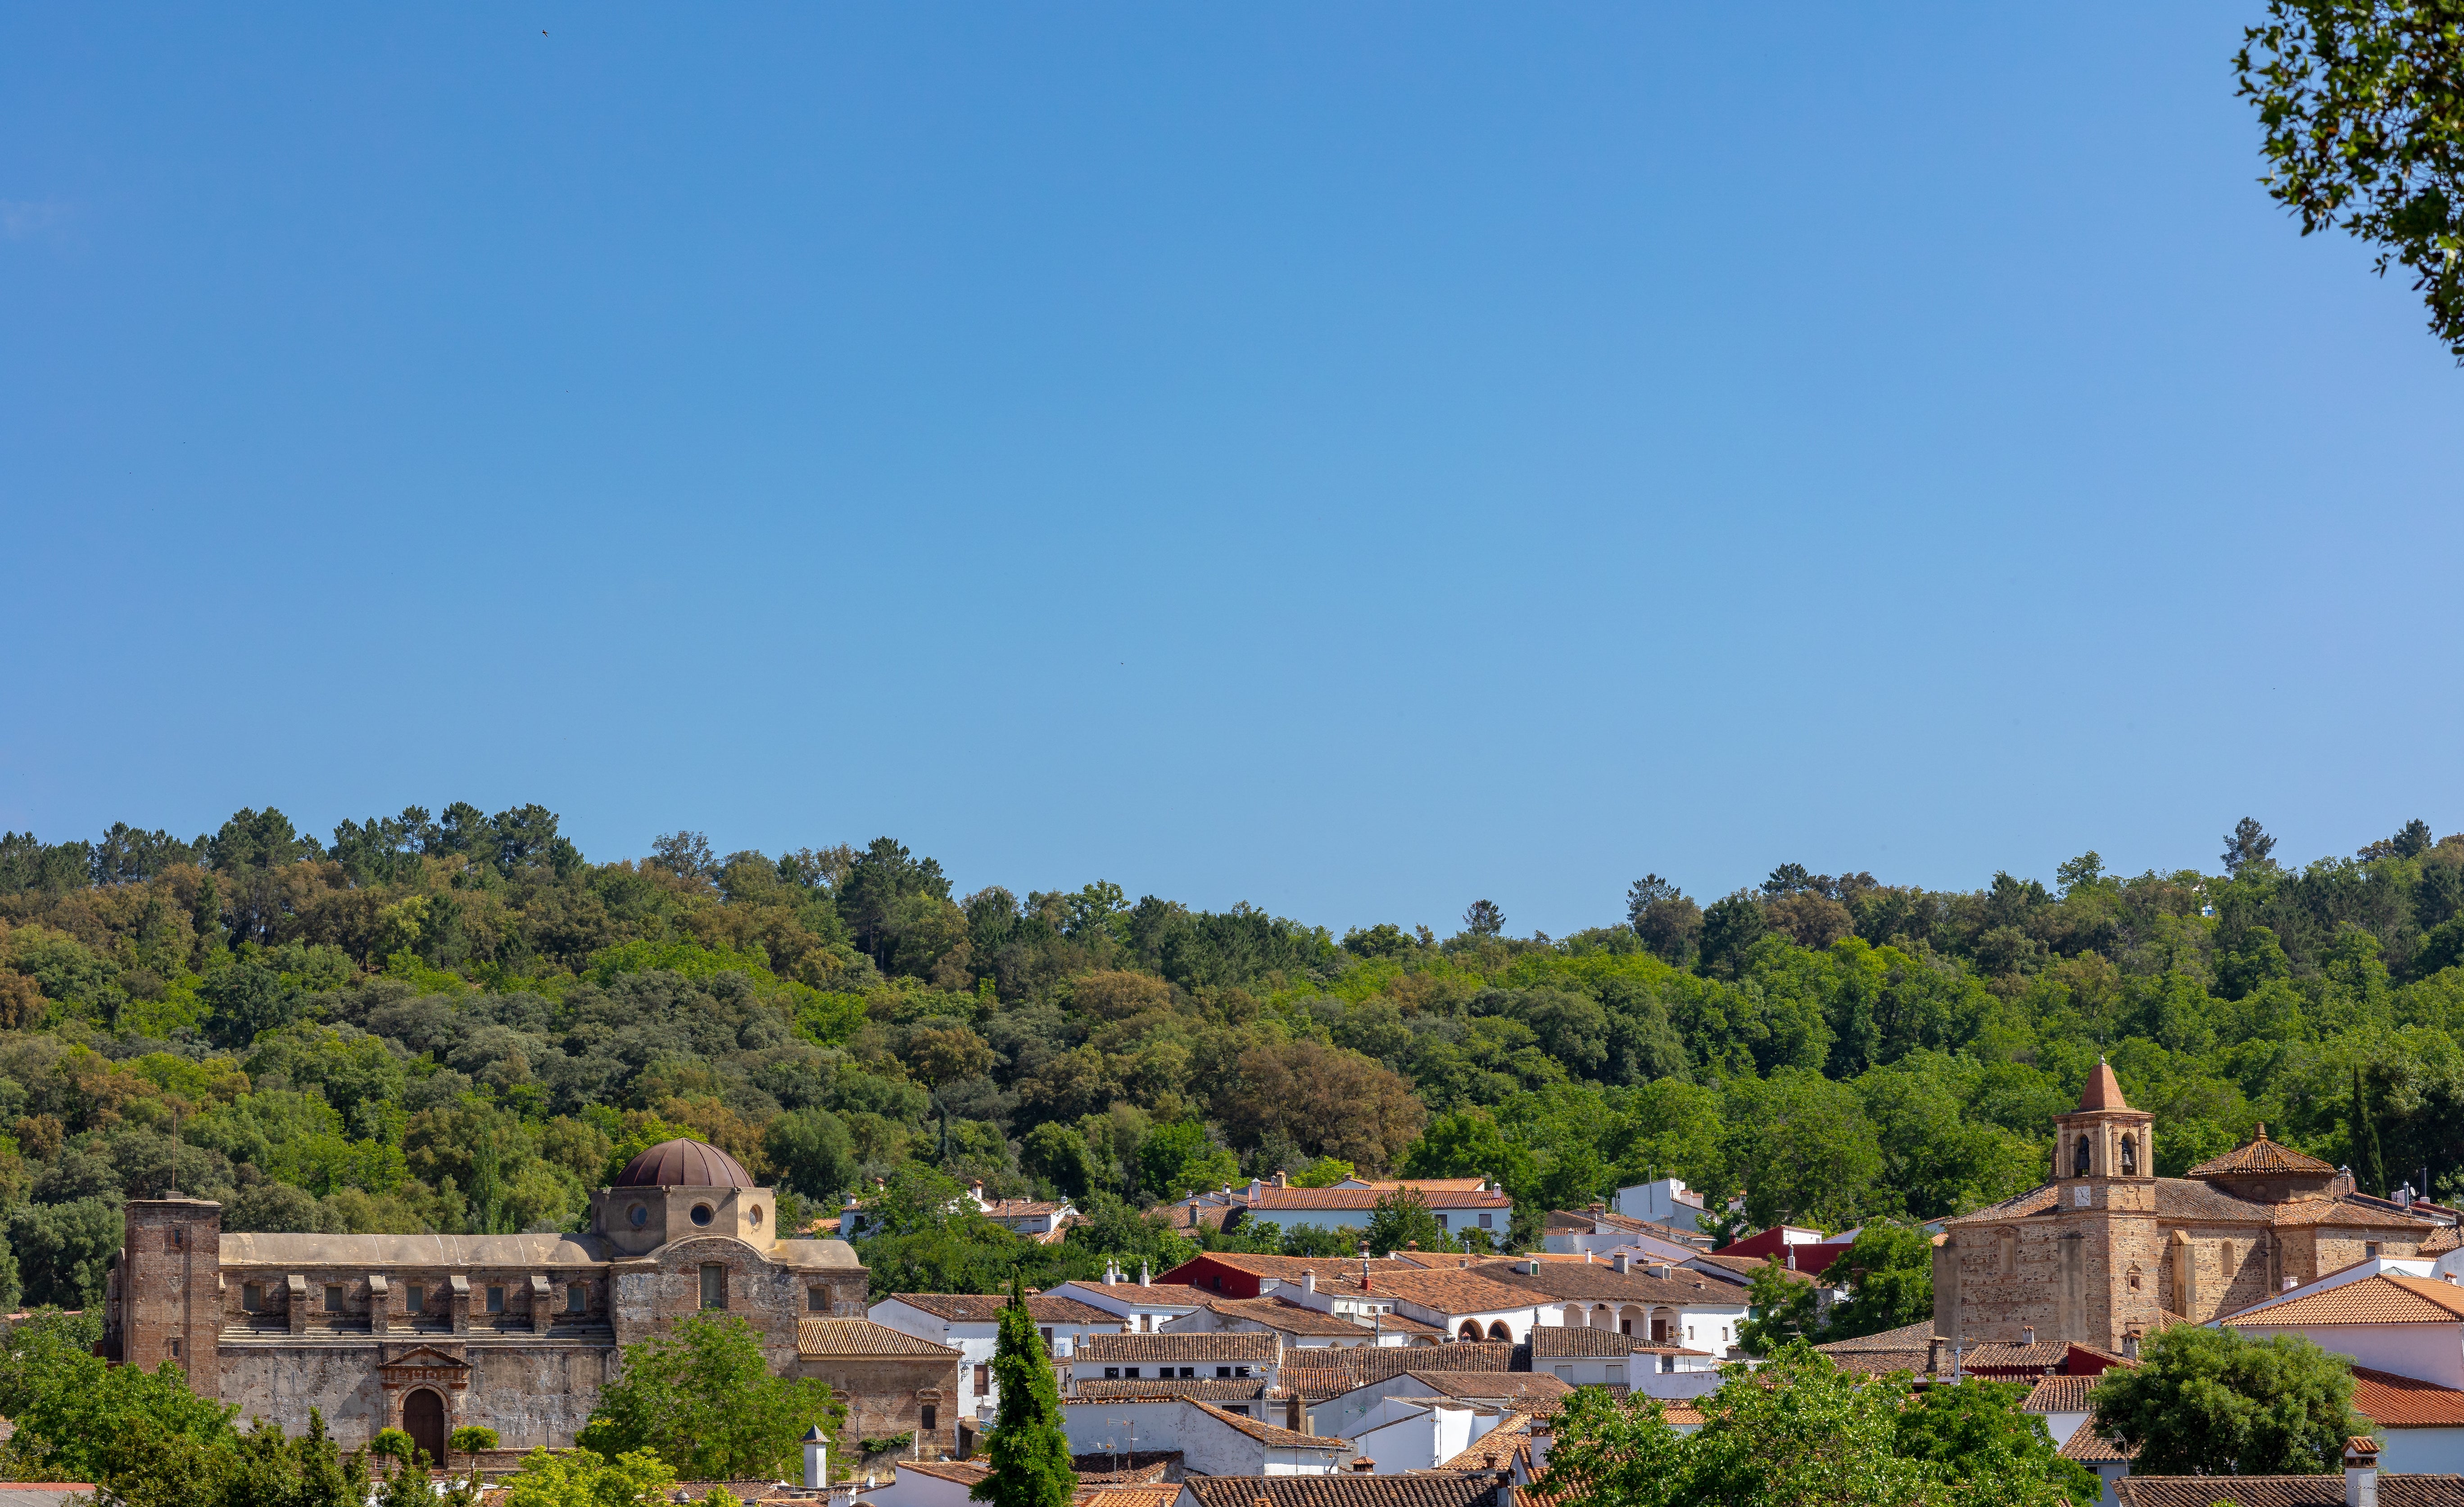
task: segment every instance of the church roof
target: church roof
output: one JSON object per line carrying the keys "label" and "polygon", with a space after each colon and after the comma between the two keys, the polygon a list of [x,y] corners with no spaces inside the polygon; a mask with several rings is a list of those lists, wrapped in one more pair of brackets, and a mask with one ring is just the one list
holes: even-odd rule
{"label": "church roof", "polygon": [[2125,1101],[2118,1079],[2109,1065],[2101,1059],[2088,1076],[2079,1106],[2079,1111],[2103,1110],[2126,1110],[2130,1108]]}
{"label": "church roof", "polygon": [[750,1188],[758,1185],[738,1161],[718,1148],[697,1141],[679,1138],[650,1146],[627,1163],[612,1186],[619,1187],[662,1186]]}
{"label": "church roof", "polygon": [[2189,1170],[2187,1176],[2196,1179],[2240,1176],[2278,1176],[2282,1175],[2332,1177],[2337,1170],[2327,1163],[2269,1140],[2262,1123],[2252,1141]]}

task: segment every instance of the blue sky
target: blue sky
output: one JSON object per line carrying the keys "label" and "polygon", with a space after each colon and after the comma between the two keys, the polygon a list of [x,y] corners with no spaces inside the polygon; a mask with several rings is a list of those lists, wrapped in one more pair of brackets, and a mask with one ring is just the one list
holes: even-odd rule
{"label": "blue sky", "polygon": [[972,887],[1068,888],[1097,877],[1214,907],[1243,899],[1330,925],[1452,921],[1484,895],[1522,932],[1609,922],[1646,869],[1708,898],[1787,861],[1961,888],[2095,849],[2119,870],[2211,864],[2233,819],[2257,814],[2296,858],[2348,851],[2416,815],[2456,831],[2459,375],[2405,288],[2342,237],[2302,237],[2256,186],[2255,128],[2228,66],[2251,7],[1411,6],[1089,7],[11,8],[0,12],[0,583],[14,629],[0,742],[0,827],[83,837],[119,819],[189,832],[271,801],[313,830],[407,805],[547,803],[591,856],[621,857],[683,826],[728,851],[899,836]]}

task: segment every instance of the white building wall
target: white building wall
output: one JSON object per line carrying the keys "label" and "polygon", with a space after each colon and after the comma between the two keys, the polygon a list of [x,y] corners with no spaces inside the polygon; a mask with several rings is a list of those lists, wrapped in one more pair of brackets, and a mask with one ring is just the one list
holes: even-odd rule
{"label": "white building wall", "polygon": [[867,1499],[886,1507],[971,1507],[968,1486],[911,1469],[895,1468],[891,1482],[864,1493]]}
{"label": "white building wall", "polygon": [[2302,1334],[2322,1348],[2349,1357],[2359,1364],[2452,1388],[2464,1389],[2464,1323],[2406,1323],[2398,1324],[2325,1324],[2303,1327],[2234,1325],[2246,1338],[2260,1339],[2281,1333]]}
{"label": "white building wall", "polygon": [[1376,1474],[1400,1474],[1411,1471],[1432,1469],[1462,1452],[1499,1423],[1497,1414],[1482,1415],[1469,1407],[1389,1398],[1368,1415],[1353,1436],[1355,1456],[1371,1459]]}
{"label": "white building wall", "polygon": [[2420,1428],[2416,1429],[2383,1429],[2376,1431],[2384,1444],[2378,1460],[2381,1472],[2410,1474],[2464,1474],[2464,1428]]}
{"label": "white building wall", "polygon": [[[1106,1451],[1181,1451],[1188,1473],[1220,1475],[1335,1474],[1353,1452],[1347,1440],[1330,1440],[1331,1451],[1270,1450],[1235,1428],[1210,1416],[1193,1404],[1175,1400],[1159,1402],[1065,1402],[1061,1412],[1072,1453],[1091,1453]],[[1279,1423],[1272,1416],[1261,1422]]]}

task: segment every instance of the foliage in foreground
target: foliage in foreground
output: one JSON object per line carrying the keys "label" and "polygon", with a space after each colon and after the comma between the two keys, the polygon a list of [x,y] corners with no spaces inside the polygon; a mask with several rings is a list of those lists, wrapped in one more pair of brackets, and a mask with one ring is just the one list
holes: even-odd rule
{"label": "foliage in foreground", "polygon": [[2345,1439],[2373,1429],[2351,1409],[2352,1377],[2349,1362],[2297,1334],[2253,1340],[2232,1329],[2176,1326],[2145,1339],[2137,1367],[2109,1369],[2090,1396],[2099,1431],[2137,1449],[2134,1472],[2152,1474],[2304,1474],[2338,1471]]}
{"label": "foliage in foreground", "polygon": [[825,1383],[780,1376],[771,1373],[758,1335],[742,1318],[725,1313],[701,1313],[683,1319],[671,1331],[625,1346],[621,1377],[603,1387],[596,1409],[576,1439],[581,1448],[612,1462],[647,1450],[684,1479],[800,1478],[803,1438],[817,1424],[831,1440],[833,1458],[847,1411]]}
{"label": "foliage in foreground", "polygon": [[1564,1507],[2049,1507],[2065,1496],[2083,1501],[2078,1470],[2055,1455],[2041,1420],[2018,1412],[2013,1388],[1977,1389],[1974,1396],[1936,1403],[1911,1402],[1907,1377],[1867,1378],[1840,1372],[1818,1353],[1800,1345],[1784,1350],[1758,1373],[1732,1364],[1721,1388],[1697,1403],[1707,1422],[1689,1435],[1667,1427],[1660,1401],[1639,1394],[1620,1400],[1598,1388],[1577,1388],[1561,1413],[1540,1490],[1556,1496]]}
{"label": "foliage in foreground", "polygon": [[1077,1484],[1069,1445],[1061,1418],[1061,1406],[1048,1354],[1023,1300],[1022,1285],[1014,1277],[1010,1302],[1001,1312],[993,1364],[1001,1400],[992,1430],[984,1444],[993,1472],[970,1490],[970,1498],[996,1507],[1068,1507]]}

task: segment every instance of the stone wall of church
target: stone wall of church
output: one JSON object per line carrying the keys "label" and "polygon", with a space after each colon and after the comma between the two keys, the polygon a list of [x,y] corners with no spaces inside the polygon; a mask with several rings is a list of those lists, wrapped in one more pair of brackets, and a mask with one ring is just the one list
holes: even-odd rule
{"label": "stone wall of church", "polygon": [[1939,1252],[1936,1267],[1937,1332],[1956,1343],[2018,1342],[2031,1325],[2043,1340],[2055,1337],[2059,1318],[2060,1248],[2048,1222],[2038,1219],[1956,1229]]}
{"label": "stone wall of church", "polygon": [[2199,1324],[2264,1299],[2275,1288],[2277,1266],[2276,1237],[2264,1229],[2248,1225],[2174,1225],[2167,1227],[2157,1291],[2164,1309]]}
{"label": "stone wall of church", "polygon": [[[345,1450],[367,1444],[381,1428],[400,1426],[401,1393],[388,1397],[380,1375],[380,1362],[409,1347],[319,1340],[293,1342],[268,1339],[227,1341],[221,1348],[222,1400],[237,1406],[243,1428],[253,1419],[277,1423],[291,1435],[307,1431],[312,1409],[322,1414],[328,1433]],[[615,1371],[616,1353],[603,1347],[544,1342],[501,1341],[466,1345],[447,1343],[434,1347],[468,1362],[472,1369],[465,1388],[436,1387],[447,1403],[449,1426],[482,1425],[497,1429],[502,1448],[567,1447],[595,1406],[601,1386]]]}
{"label": "stone wall of church", "polygon": [[[905,1432],[915,1432],[926,1457],[946,1456],[956,1451],[958,1387],[957,1361],[954,1358],[843,1356],[802,1360],[795,1374],[826,1382],[849,1410],[843,1435],[852,1447],[859,1438],[884,1439]],[[932,1427],[925,1427],[929,1407]]]}

